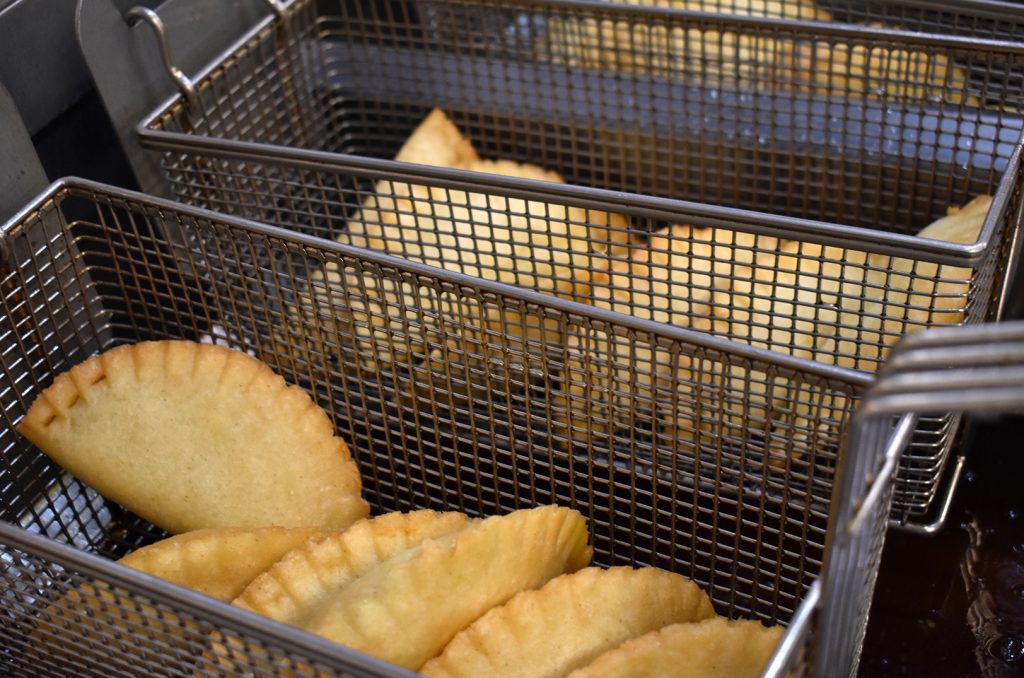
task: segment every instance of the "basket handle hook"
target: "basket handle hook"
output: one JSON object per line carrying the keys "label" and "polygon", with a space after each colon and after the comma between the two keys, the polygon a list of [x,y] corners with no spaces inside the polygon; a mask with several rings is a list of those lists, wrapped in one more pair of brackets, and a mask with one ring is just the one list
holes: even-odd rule
{"label": "basket handle hook", "polygon": [[194,84],[191,79],[175,65],[163,22],[153,10],[145,7],[134,7],[126,15],[130,21],[142,21],[149,25],[156,34],[166,72],[175,83],[186,101],[188,106],[194,110],[198,107],[198,95]]}
{"label": "basket handle hook", "polygon": [[284,20],[286,9],[286,4],[281,0],[263,0],[271,9],[274,14],[277,21],[281,21]]}

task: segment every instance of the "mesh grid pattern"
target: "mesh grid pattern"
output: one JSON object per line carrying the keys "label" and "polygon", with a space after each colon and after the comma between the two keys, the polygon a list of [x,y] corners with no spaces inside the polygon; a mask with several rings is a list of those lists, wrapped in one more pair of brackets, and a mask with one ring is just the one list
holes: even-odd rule
{"label": "mesh grid pattern", "polygon": [[[374,511],[432,508],[489,514],[556,502],[579,509],[588,520],[597,564],[654,565],[682,573],[706,588],[720,613],[786,623],[822,570],[834,475],[861,384],[800,369],[798,363],[639,321],[619,322],[619,316],[432,269],[261,227],[237,225],[85,184],[69,183],[53,192],[4,237],[17,263],[4,273],[0,335],[7,388],[3,393],[0,484],[6,521],[75,550],[115,558],[164,534],[63,474],[12,430],[35,395],[59,372],[104,349],[129,341],[162,338],[197,339],[214,331],[231,345],[254,352],[288,380],[308,389],[350,443]],[[45,661],[95,671],[97,661],[112,667],[161,659],[187,674],[208,648],[211,628],[241,639],[246,648],[226,656],[236,671],[314,665],[299,649],[285,651],[270,626],[263,637],[234,617],[216,624],[185,602],[132,588],[138,578],[121,571],[107,606],[95,598],[105,574],[62,554],[5,539],[0,558],[10,594],[4,597],[6,667],[21,673],[46,645]],[[628,351],[635,363],[608,371],[599,352],[584,354],[529,333],[529,324],[570,329]],[[638,413],[630,428],[610,425],[599,404]],[[355,284],[317,292],[331,268],[357,277]],[[338,650],[324,670],[356,669],[352,656]],[[306,329],[303,341],[281,335],[299,314]],[[387,296],[388,283],[407,283],[400,300]],[[150,620],[127,633],[124,625],[139,615]],[[576,400],[570,384],[584,384],[588,397]],[[676,430],[686,426],[692,434],[685,443]],[[64,605],[71,589],[83,601]],[[664,372],[664,361],[688,370]],[[314,312],[303,312],[310,299],[318,299]]]}
{"label": "mesh grid pattern", "polygon": [[[276,642],[208,618],[173,601],[147,596],[133,587],[128,589],[77,563],[37,552],[38,542],[29,540],[25,547],[14,546],[6,537],[0,551],[0,577],[5,589],[3,612],[7,619],[0,629],[0,641],[5,649],[4,666],[6,676],[66,676],[70,671],[79,676],[135,676],[144,674],[174,676],[237,675],[241,670],[252,676],[278,676],[284,672],[294,676],[343,675],[371,675],[366,670],[346,671],[338,664],[314,660],[280,641]],[[235,653],[217,652],[210,638],[227,639]]]}
{"label": "mesh grid pattern", "polygon": [[[858,29],[627,7],[527,1],[452,0],[381,4],[350,1],[321,7],[297,1],[283,25],[264,25],[199,81],[199,110],[189,111],[179,101],[156,113],[142,133],[144,143],[164,149],[163,164],[175,196],[183,201],[358,245],[369,245],[412,260],[551,292],[621,312],[691,327],[819,362],[873,371],[899,335],[925,326],[980,322],[990,315],[1003,284],[1003,258],[1016,231],[1017,209],[997,214],[981,255],[937,254],[922,242],[891,241],[889,234],[911,234],[977,195],[1016,192],[1020,174],[1010,161],[1024,126],[1020,115],[1024,73],[1020,49]],[[351,156],[390,159],[427,112],[434,106],[443,108],[483,155],[555,169],[567,183],[558,197],[522,202],[540,192],[502,177],[454,182],[450,172],[422,170],[411,180],[402,165],[357,163]],[[518,275],[515,264],[467,259],[467,250],[493,251],[533,219],[575,236],[579,250],[641,260],[656,240],[675,255],[658,268],[588,256],[539,280]],[[956,417],[925,418],[901,468],[893,519],[922,520],[933,505],[958,427]],[[582,206],[594,202],[632,230],[626,249],[613,252]],[[836,19],[911,26],[909,8],[853,12],[834,5]],[[245,159],[222,158],[204,139],[244,141]],[[734,8],[725,1],[697,9],[773,12],[774,3],[748,3]],[[785,216],[779,220],[733,209],[695,210],[678,198]],[[581,290],[578,280],[605,274],[617,270],[606,289]],[[318,156],[253,147],[252,143],[353,155]],[[519,257],[554,256],[558,243],[535,244]],[[872,229],[855,235],[826,223],[797,226],[794,217]],[[582,187],[634,192],[614,204]],[[660,275],[680,282],[659,295],[648,291]],[[443,232],[436,251],[422,248],[425,230]],[[926,291],[909,297],[885,293],[903,286]],[[716,275],[687,276],[687,266]]]}
{"label": "mesh grid pattern", "polygon": [[[862,494],[866,478],[887,476],[895,466],[894,461],[912,433],[917,413],[950,409],[989,418],[1020,412],[1024,403],[1024,376],[1019,353],[1024,334],[1023,323],[1008,322],[966,329],[937,330],[905,339],[893,354],[852,422],[848,453],[853,473],[844,472],[836,479],[844,486],[838,491]],[[824,598],[842,601],[823,610],[816,659],[817,672],[825,674],[836,660],[846,667],[849,658],[857,656],[867,627],[861,613],[869,608],[886,527],[875,511],[866,515],[856,503],[837,506],[832,516],[834,560],[830,560],[823,582]],[[861,626],[832,635],[832,619],[861,619]],[[885,503],[891,499],[892,485],[880,485],[870,492],[866,504],[870,506],[873,498]],[[859,452],[884,449],[884,461],[862,458]],[[841,592],[863,591],[867,595],[847,595]],[[834,525],[849,526],[841,530]]]}
{"label": "mesh grid pattern", "polygon": [[836,21],[868,26],[879,25],[898,29],[947,35],[959,35],[998,40],[1017,40],[1024,21],[1024,10],[1008,7],[1007,3],[995,3],[984,0],[801,0],[785,2],[769,0],[642,0],[618,0],[617,4],[638,4],[675,9],[732,15],[828,22]]}
{"label": "mesh grid pattern", "polygon": [[[821,650],[831,657],[853,658],[858,661],[866,632],[867,623],[886,534],[887,523],[880,512],[869,517],[861,531],[855,535],[844,534],[841,539],[849,542],[849,547],[842,550],[841,562],[835,562],[835,572],[842,572],[829,585],[850,595],[838,594],[844,602],[829,612],[842,618],[857,619],[859,624],[842,634],[830,634],[827,647]],[[867,422],[860,421],[855,436],[861,436],[850,443],[854,450],[884,450],[895,438],[898,418],[890,416]],[[868,491],[864,480],[878,473],[877,459],[871,459],[868,454],[856,465],[857,469],[851,475],[854,479],[855,493]],[[894,501],[893,484],[885,490],[881,499],[885,506]],[[845,524],[852,515],[848,506],[839,510]]]}
{"label": "mesh grid pattern", "polygon": [[[430,107],[444,107],[486,157],[504,157],[557,169],[570,183],[732,206],[907,233],[978,193],[994,191],[1021,129],[1019,93],[1024,82],[1019,54],[978,47],[904,43],[909,37],[869,37],[729,19],[632,14],[614,5],[605,10],[527,3],[513,5],[458,1],[367,7],[341,4],[336,14],[314,17],[310,3],[299,3],[285,29],[267,28],[201,83],[201,111],[190,114],[177,107],[156,122],[156,129],[390,159]],[[668,36],[680,30],[696,60],[645,70],[618,63],[642,48],[629,32],[659,28]],[[800,48],[822,53],[805,65],[780,69],[759,66]],[[977,85],[964,76],[969,65],[988,75]],[[651,55],[674,46],[667,40],[646,46]],[[579,30],[540,30],[549,25],[581,24]],[[737,67],[737,51],[752,53]]]}
{"label": "mesh grid pattern", "polygon": [[1024,12],[1020,8],[1008,7],[1006,3],[995,4],[984,1],[978,2],[951,0],[935,0],[922,2],[918,0],[869,0],[862,2],[835,0],[821,0],[820,6],[830,11],[835,20],[862,23],[882,22],[902,29],[943,34],[951,34],[998,40],[1018,40],[1024,21]]}

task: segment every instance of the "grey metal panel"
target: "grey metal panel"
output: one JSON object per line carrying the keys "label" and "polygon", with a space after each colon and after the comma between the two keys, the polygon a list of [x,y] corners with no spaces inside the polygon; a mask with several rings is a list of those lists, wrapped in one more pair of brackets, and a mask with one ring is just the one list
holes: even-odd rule
{"label": "grey metal panel", "polygon": [[[141,118],[176,91],[164,69],[156,37],[150,27],[141,23],[130,27],[123,18],[120,8],[128,4],[125,0],[79,0],[75,22],[78,40],[86,63],[141,188],[150,194],[167,195],[168,190],[158,164],[158,156],[141,148],[134,128]],[[187,74],[194,73],[209,62],[258,21],[270,14],[269,5],[263,0],[169,0],[159,6],[159,14],[165,25],[176,64]]]}
{"label": "grey metal panel", "polygon": [[29,131],[33,134],[77,100],[89,87],[87,74],[73,39],[73,16],[74,4],[72,0],[17,0],[0,11],[0,77],[20,106]]}
{"label": "grey metal panel", "polygon": [[[0,77],[19,106],[26,126],[34,135],[67,109],[92,86],[74,36],[75,0],[0,0]],[[153,7],[160,4],[160,0],[115,0],[122,7],[141,5]]]}
{"label": "grey metal panel", "polygon": [[0,222],[11,216],[33,197],[44,189],[48,183],[47,178],[15,103],[8,91],[0,85],[0,171]]}

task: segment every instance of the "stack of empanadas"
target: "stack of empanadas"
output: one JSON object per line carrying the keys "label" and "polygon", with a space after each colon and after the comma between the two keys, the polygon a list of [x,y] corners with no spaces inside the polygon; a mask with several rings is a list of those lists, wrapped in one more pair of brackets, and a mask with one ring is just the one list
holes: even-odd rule
{"label": "stack of empanadas", "polygon": [[[457,512],[418,511],[382,514],[333,533],[276,528],[199,530],[172,537],[133,552],[120,563],[430,677],[486,676],[534,678],[571,675],[635,675],[628,665],[673,665],[673,675],[739,678],[758,676],[784,632],[782,627],[718,617],[707,594],[686,577],[654,567],[592,567],[586,521],[578,511],[556,506],[542,506],[476,520]],[[37,633],[70,633],[91,615],[102,618],[117,608],[117,599],[100,584],[82,584],[42,613]],[[260,662],[237,637],[213,632],[196,660],[196,669],[237,670]],[[147,606],[144,616],[129,614],[126,623],[161,636],[160,613]],[[102,652],[74,657],[57,647],[46,656],[103,665]],[[42,639],[37,637],[30,653],[43,657]],[[197,650],[181,636],[178,652]],[[144,656],[152,648],[142,642],[132,650]],[[191,636],[201,632],[193,624],[183,623]]]}
{"label": "stack of empanadas", "polygon": [[[628,258],[610,262],[607,277],[595,277],[593,304],[607,309],[727,337],[747,344],[827,364],[874,371],[900,336],[936,324],[955,324],[965,316],[971,269],[729,230],[673,225],[651,236],[649,248],[633,250]],[[807,387],[800,393],[787,377],[677,352],[622,335],[592,330],[567,334],[567,388],[569,420],[578,427],[593,419],[607,424],[589,432],[606,435],[617,426],[626,426],[637,403],[650,403],[661,410],[654,418],[682,438],[692,441],[698,432],[723,423],[748,434],[753,430],[766,439],[778,438],[783,445],[810,446],[816,420],[834,420],[849,404],[843,396]],[[992,199],[982,195],[922,230],[918,236],[958,243],[976,242]],[[782,455],[794,451],[769,449]]]}
{"label": "stack of empanadas", "polygon": [[[669,28],[663,23],[630,22],[626,19],[559,18],[548,21],[548,32],[536,48],[542,57],[573,66],[660,75],[683,74],[711,86],[729,85],[757,89],[791,89],[833,94],[883,95],[911,99],[933,99],[950,103],[973,101],[966,93],[966,76],[963,70],[950,63],[947,56],[898,48],[883,48],[825,40],[808,40],[699,28]],[[777,0],[741,0],[735,3],[718,0],[605,0],[616,5],[653,5],[683,10],[765,18],[794,19],[827,22],[834,20],[831,14],[808,0],[785,2]],[[886,28],[876,22],[872,27]]]}
{"label": "stack of empanadas", "polygon": [[[301,389],[288,385],[254,357],[229,348],[181,341],[157,341],[119,347],[94,357],[61,374],[35,401],[17,429],[82,481],[177,535],[129,553],[120,563],[428,676],[554,676],[580,670],[592,675],[616,675],[630,658],[653,664],[682,659],[681,670],[700,675],[757,676],[782,634],[782,628],[718,618],[706,593],[683,576],[655,568],[589,568],[592,553],[586,519],[576,510],[550,505],[475,520],[460,512],[413,511],[368,518],[357,469],[326,415]],[[52,604],[33,619],[36,626],[23,652],[35,661],[110,670],[109,641],[117,637],[135,640],[119,652],[141,662],[159,662],[168,655],[194,653],[195,670],[282,669],[232,635],[205,632],[192,618],[150,602],[127,606],[124,592],[102,581],[84,581],[56,591]],[[708,659],[732,642],[740,644],[719,664]]]}
{"label": "stack of empanadas", "polygon": [[[589,272],[601,267],[614,250],[628,239],[627,222],[621,215],[553,203],[438,187],[381,180],[348,224],[348,233],[339,240],[491,281],[501,281],[579,301],[589,294]],[[456,354],[487,353],[487,333],[466,330],[473,325],[515,337],[561,342],[561,331],[557,323],[467,298],[354,270],[341,270],[330,262],[310,278],[310,294],[301,301],[303,314],[319,313],[321,328],[338,330],[354,339],[364,360],[416,365],[451,341],[444,340],[454,328],[468,344],[448,347]],[[563,184],[561,176],[533,165],[504,160],[483,160],[442,111],[434,110],[417,128],[397,155],[396,160]],[[344,296],[350,306],[351,325],[343,329],[331,320],[337,313],[330,307]],[[368,294],[343,295],[330,293],[340,289],[367,290]]]}

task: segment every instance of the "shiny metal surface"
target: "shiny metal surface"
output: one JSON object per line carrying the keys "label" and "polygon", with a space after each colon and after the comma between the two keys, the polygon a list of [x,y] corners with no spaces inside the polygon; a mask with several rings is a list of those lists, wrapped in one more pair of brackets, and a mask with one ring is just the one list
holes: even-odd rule
{"label": "shiny metal surface", "polygon": [[[13,100],[7,90],[0,83],[0,136],[0,149],[3,149],[4,161],[0,168],[0,185],[3,189],[0,193],[0,219],[7,219],[17,211],[32,197],[37,194],[48,182],[46,175],[33,146]],[[4,250],[0,246],[0,257],[4,256]]]}
{"label": "shiny metal surface", "polygon": [[[284,663],[299,673],[390,673],[390,668],[105,561],[164,535],[70,478],[12,431],[33,398],[55,375],[98,351],[133,340],[211,336],[257,355],[290,381],[307,388],[352,445],[374,512],[429,507],[487,514],[553,502],[578,508],[589,520],[596,564],[657,565],[689,576],[709,592],[719,613],[786,624],[804,606],[780,664],[806,674],[821,630],[818,620],[834,599],[805,596],[835,560],[827,525],[836,507],[861,503],[884,448],[864,451],[858,461],[866,469],[859,494],[835,494],[832,478],[851,462],[842,450],[862,376],[767,351],[546,295],[80,180],[63,180],[0,228],[0,239],[13,251],[0,280],[0,368],[6,388],[0,391],[0,507],[0,577],[5,583],[0,634],[4,672],[16,675],[96,671],[111,667],[212,672],[207,634],[214,630],[239,638],[245,649],[231,656],[231,671],[264,674]],[[841,445],[773,460],[761,439],[733,437],[725,428],[704,430],[705,445],[695,448],[641,424],[595,437],[605,426],[594,409],[569,416],[564,379],[598,373],[599,361],[579,363],[566,348],[522,336],[511,324],[492,328],[471,314],[449,316],[421,353],[387,365],[372,359],[420,337],[437,296],[504,310],[507,324],[515,316],[555,320],[580,333],[598,331],[639,347],[662,346],[674,359],[699,358],[697,372],[666,387],[677,393],[697,384],[722,396],[703,403],[708,421],[733,417],[732,405],[758,398],[736,380],[744,374],[790,385],[809,405],[829,396],[844,408],[823,419],[793,420],[788,404],[760,404],[767,420],[789,419],[791,436],[812,431]],[[282,335],[333,266],[360,273],[360,284],[334,289],[322,313],[304,315],[305,341],[292,342]],[[642,359],[614,386],[636,392],[635,412],[650,410]],[[381,294],[385,281],[416,281],[403,308],[393,307]],[[888,506],[875,504],[872,523],[885,524]],[[93,604],[100,589],[109,591],[108,605]],[[410,318],[410,322],[377,323],[382,318]],[[146,617],[144,637],[135,616]]]}
{"label": "shiny metal surface", "polygon": [[[794,267],[815,272],[789,283],[785,269],[746,296],[694,281],[686,294],[712,296],[707,308],[669,317],[668,322],[710,327],[718,335],[817,361],[873,371],[898,336],[923,326],[978,323],[996,316],[1003,303],[1007,263],[1014,260],[1020,215],[1020,138],[1024,47],[994,41],[901,33],[888,28],[730,17],[575,1],[503,3],[466,0],[429,1],[396,8],[339,6],[334,14],[319,14],[311,2],[293,2],[284,20],[258,26],[197,75],[201,106],[189,112],[174,98],[141,123],[138,132],[144,146],[162,151],[161,165],[175,197],[187,202],[326,237],[345,239],[363,203],[427,185],[431,197],[409,201],[412,213],[444,212],[465,202],[467,193],[563,201],[568,206],[600,208],[630,219],[636,254],[649,247],[647,236],[669,223],[704,227],[739,260],[779,260],[779,237],[794,244]],[[442,106],[485,156],[537,163],[561,173],[570,184],[558,185],[396,163],[388,160],[431,106]],[[896,524],[929,524],[945,502],[939,491],[959,429],[958,416],[923,416],[913,444],[901,460],[893,517]],[[977,242],[957,245],[911,236],[946,210],[984,192],[996,198]],[[804,71],[756,61],[737,73],[732,52],[760,43],[773,53],[806,48],[833,57]],[[950,271],[932,265],[945,264],[966,270],[966,293],[927,293],[869,312],[872,301],[896,285],[951,285]],[[703,49],[700,62],[674,61],[663,54],[667,42],[628,46],[629,33],[682,36]],[[691,252],[684,260],[699,270],[711,270],[719,254],[702,254],[694,234],[667,236],[670,248]],[[835,78],[829,69],[856,71],[856,49],[869,51],[896,66],[880,74]],[[391,253],[450,268],[460,265],[404,250],[401,241],[417,238],[412,228],[382,241]],[[812,292],[866,276],[876,281],[862,288],[816,295]],[[654,284],[629,270],[618,291]],[[500,217],[507,202],[481,206],[484,222]],[[925,74],[899,63],[908,51],[927,66]],[[688,302],[670,290],[655,302],[686,307]],[[645,313],[644,302],[622,302],[617,311]],[[620,25],[620,38],[610,38],[594,27]],[[477,275],[500,278],[502,271],[473,266]],[[834,334],[851,337],[845,348],[829,343]],[[728,276],[731,285],[750,273],[741,267]],[[750,306],[767,309],[766,320],[747,313]],[[869,327],[880,314],[884,328],[879,334]],[[987,74],[981,82],[969,75],[979,68]],[[939,310],[951,306],[959,321]]]}
{"label": "shiny metal surface", "polygon": [[[836,480],[848,493],[859,495],[874,482],[885,479],[886,465],[878,456],[858,463],[860,451],[878,450],[880,443],[889,444],[908,423],[908,418],[949,409],[988,416],[1024,412],[1024,321],[977,327],[936,329],[908,337],[898,346],[867,395],[852,424],[849,452],[851,474],[842,471]],[[875,513],[857,521],[858,530],[836,529],[837,525],[850,525],[862,508],[855,503],[835,506],[830,520],[836,553],[844,554],[829,563],[828,573],[823,577],[823,600],[843,600],[841,604],[825,608],[819,621],[822,631],[815,665],[818,673],[827,676],[837,664],[845,666],[850,657],[858,657],[865,633],[867,616],[885,536],[885,526]],[[868,489],[865,502],[874,494],[880,494],[883,502],[891,501],[891,490],[883,484],[881,493]],[[849,619],[862,619],[860,626],[841,627]]]}
{"label": "shiny metal surface", "polygon": [[[76,3],[67,2],[68,19],[89,73],[101,98],[140,188],[149,194],[164,195],[168,193],[158,165],[144,154],[133,131],[138,119],[175,91],[173,82],[167,77],[158,45],[147,25],[129,26],[124,14],[132,6],[154,4],[121,0],[82,0]],[[159,15],[167,30],[169,43],[178,68],[188,76],[220,54],[225,45],[268,16],[269,10],[265,0],[166,0],[159,4]]]}
{"label": "shiny metal surface", "polygon": [[130,20],[143,21],[151,27],[155,34],[160,48],[161,56],[167,74],[175,83],[188,105],[198,105],[198,100],[194,85],[190,79],[176,65],[167,39],[166,30],[162,21],[153,10],[143,7],[135,7],[127,13],[126,17]]}

